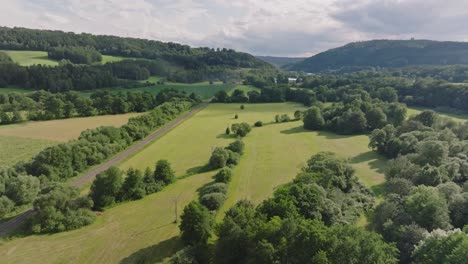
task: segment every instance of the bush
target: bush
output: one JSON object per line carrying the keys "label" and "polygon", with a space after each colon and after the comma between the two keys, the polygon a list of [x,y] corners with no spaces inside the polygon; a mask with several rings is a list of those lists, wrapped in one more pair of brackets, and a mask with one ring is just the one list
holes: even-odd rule
{"label": "bush", "polygon": [[240,107],[241,110],[244,110],[245,108],[244,104],[243,106],[242,104]]}
{"label": "bush", "polygon": [[172,170],[171,165],[168,160],[159,160],[156,165],[154,175],[156,182],[162,182],[166,185],[167,185],[174,182],[176,178],[175,177],[175,172]]}
{"label": "bush", "polygon": [[216,147],[212,153],[212,154],[209,161],[209,166],[213,169],[217,169],[226,166],[227,162],[229,158],[229,154],[227,150],[223,148],[219,147]]}
{"label": "bush", "polygon": [[115,167],[110,167],[109,169],[103,172],[98,174],[91,187],[90,197],[91,197],[94,203],[94,208],[98,210],[102,210],[103,208],[111,205],[115,202],[118,195],[121,189],[122,183],[122,176],[123,172]]}
{"label": "bush", "polygon": [[249,124],[244,122],[242,123],[240,123],[232,124],[231,128],[232,132],[236,134],[237,136],[241,137],[245,137],[251,130],[251,128]]}
{"label": "bush", "polygon": [[255,122],[254,126],[257,127],[262,127],[263,126],[263,122],[262,121],[259,121]]}
{"label": "bush", "polygon": [[237,165],[239,162],[240,158],[240,154],[232,151],[228,150],[228,156],[227,165]]}
{"label": "bush", "polygon": [[229,144],[229,146],[225,148],[227,149],[237,153],[242,154],[244,150],[245,146],[244,142],[242,140],[238,139],[237,140]]}
{"label": "bush", "polygon": [[215,176],[215,182],[220,183],[228,183],[231,181],[232,175],[232,171],[230,168],[226,167],[223,167]]}
{"label": "bush", "polygon": [[222,182],[216,182],[202,188],[200,191],[200,195],[204,196],[203,195],[211,193],[221,193],[225,194],[227,193],[227,189],[228,187],[226,183]]}
{"label": "bush", "polygon": [[235,114],[234,118],[237,119],[238,119],[238,114]]}
{"label": "bush", "polygon": [[208,210],[213,211],[217,210],[221,207],[224,202],[226,198],[226,195],[222,193],[211,193],[209,194],[203,195],[200,200],[202,205],[204,205]]}
{"label": "bush", "polygon": [[14,207],[14,202],[9,199],[5,196],[0,196],[0,219],[4,217],[7,214],[11,212]]}

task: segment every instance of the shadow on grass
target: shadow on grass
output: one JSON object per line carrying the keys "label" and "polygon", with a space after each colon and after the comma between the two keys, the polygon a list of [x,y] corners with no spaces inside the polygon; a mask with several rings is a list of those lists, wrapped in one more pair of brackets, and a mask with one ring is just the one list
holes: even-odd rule
{"label": "shadow on grass", "polygon": [[309,131],[305,129],[301,126],[297,127],[296,127],[285,130],[280,131],[280,133],[285,134],[295,134],[300,133],[309,132]]}
{"label": "shadow on grass", "polygon": [[369,162],[370,169],[374,170],[379,173],[385,173],[385,169],[386,161],[387,161],[385,158],[373,151],[367,151],[369,152],[362,153],[350,159],[350,163],[354,164]]}
{"label": "shadow on grass", "polygon": [[327,139],[344,139],[356,136],[362,134],[346,135],[342,135],[327,131],[318,131],[318,135],[321,136],[325,137]]}
{"label": "shadow on grass", "polygon": [[203,173],[208,172],[214,170],[208,165],[210,164],[205,164],[207,165],[198,166],[190,168],[187,170],[185,175],[179,177],[179,179],[183,179],[194,175]]}
{"label": "shadow on grass", "polygon": [[231,139],[235,139],[236,137],[237,136],[233,133],[229,134],[222,133],[222,134],[217,135],[216,138]]}
{"label": "shadow on grass", "polygon": [[183,248],[183,245],[179,237],[173,237],[167,240],[166,240],[154,245],[141,249],[120,261],[121,264],[134,263],[155,263],[160,262],[169,257],[179,250]]}

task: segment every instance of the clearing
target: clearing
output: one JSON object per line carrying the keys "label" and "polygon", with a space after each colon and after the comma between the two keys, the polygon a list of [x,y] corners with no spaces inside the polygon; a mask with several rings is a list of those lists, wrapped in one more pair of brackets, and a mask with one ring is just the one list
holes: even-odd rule
{"label": "clearing", "polygon": [[58,65],[58,61],[50,60],[48,57],[47,52],[43,51],[29,51],[5,50],[1,50],[1,51],[6,53],[13,61],[21,65],[22,66],[27,66],[39,64],[52,66],[56,66]]}

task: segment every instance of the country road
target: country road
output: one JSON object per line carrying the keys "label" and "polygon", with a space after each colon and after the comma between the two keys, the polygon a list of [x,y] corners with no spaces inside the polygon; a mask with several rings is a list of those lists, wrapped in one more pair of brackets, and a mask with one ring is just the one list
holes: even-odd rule
{"label": "country road", "polygon": [[[141,149],[156,139],[164,135],[172,129],[186,120],[207,106],[208,102],[203,102],[192,109],[188,112],[178,117],[170,122],[166,125],[160,128],[142,140],[136,143],[125,150],[119,153],[109,160],[96,167],[74,180],[70,185],[77,187],[81,187],[93,181],[96,175],[106,170],[110,167],[116,165],[120,162]],[[3,237],[7,235],[12,231],[24,224],[29,217],[34,214],[34,210],[32,208],[5,222],[0,224],[0,237]]]}

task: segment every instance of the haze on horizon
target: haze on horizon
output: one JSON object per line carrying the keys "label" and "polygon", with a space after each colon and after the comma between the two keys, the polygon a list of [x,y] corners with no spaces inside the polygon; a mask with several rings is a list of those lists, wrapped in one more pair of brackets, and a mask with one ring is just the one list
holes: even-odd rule
{"label": "haze on horizon", "polygon": [[468,28],[463,26],[468,22],[468,2],[459,0],[438,1],[434,0],[293,0],[289,1],[271,0],[131,0],[0,0],[0,26],[22,27],[135,37],[183,43],[193,46],[224,47],[259,55],[284,56],[307,56],[354,41],[374,39],[408,39],[413,37],[419,39],[468,41]]}

